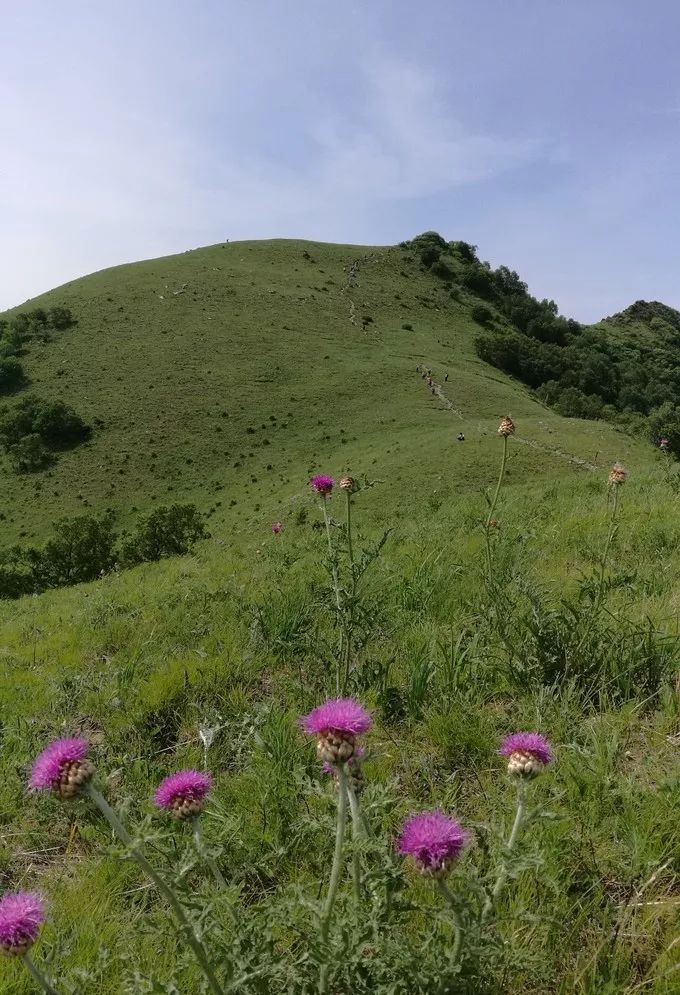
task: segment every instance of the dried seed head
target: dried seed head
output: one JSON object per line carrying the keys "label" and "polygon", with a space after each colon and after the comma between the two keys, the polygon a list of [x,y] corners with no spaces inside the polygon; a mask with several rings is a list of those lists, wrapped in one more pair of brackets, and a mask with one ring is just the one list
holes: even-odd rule
{"label": "dried seed head", "polygon": [[342,489],[350,493],[354,492],[358,489],[356,480],[350,475],[346,475],[341,477],[339,481],[338,486]]}
{"label": "dried seed head", "polygon": [[497,430],[498,434],[504,437],[509,437],[515,433],[515,424],[509,416],[505,416],[501,421]]}
{"label": "dried seed head", "polygon": [[608,476],[608,482],[610,486],[619,486],[625,483],[628,476],[628,472],[619,462],[615,462],[611,469]]}

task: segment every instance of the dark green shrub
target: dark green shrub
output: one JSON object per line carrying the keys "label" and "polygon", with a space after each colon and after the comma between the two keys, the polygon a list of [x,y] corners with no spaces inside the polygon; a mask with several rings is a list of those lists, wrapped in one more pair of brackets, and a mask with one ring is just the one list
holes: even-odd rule
{"label": "dark green shrub", "polygon": [[53,458],[43,443],[39,435],[32,433],[22,437],[8,449],[12,466],[17,473],[29,473],[42,470],[52,462]]}
{"label": "dark green shrub", "polygon": [[493,322],[494,315],[490,308],[482,304],[476,305],[471,309],[471,318],[477,323],[485,327],[489,325]]}
{"label": "dark green shrub", "polygon": [[115,561],[115,544],[117,538],[110,515],[100,518],[85,515],[64,519],[57,523],[54,534],[42,550],[34,550],[31,554],[35,584],[38,589],[68,585],[92,580],[111,569]]}
{"label": "dark green shrub", "polygon": [[169,556],[187,554],[196,542],[209,536],[199,511],[193,504],[182,505],[174,504],[170,506],[162,506],[140,519],[134,532],[125,539],[122,550],[122,561],[130,565],[146,561],[154,561]]}
{"label": "dark green shrub", "polygon": [[26,380],[23,368],[19,360],[12,356],[0,360],[0,393],[8,393],[20,387]]}
{"label": "dark green shrub", "polygon": [[27,435],[37,435],[47,449],[63,449],[72,447],[90,436],[91,430],[75,411],[60,401],[46,402],[34,397],[28,397],[12,408],[5,407],[0,413],[0,442],[8,452]]}

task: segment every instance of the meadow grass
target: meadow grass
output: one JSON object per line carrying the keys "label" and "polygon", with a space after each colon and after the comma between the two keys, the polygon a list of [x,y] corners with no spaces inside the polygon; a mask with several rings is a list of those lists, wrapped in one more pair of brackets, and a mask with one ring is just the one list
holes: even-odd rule
{"label": "meadow grass", "polygon": [[[433,991],[431,969],[441,968],[451,991],[595,995],[678,991],[677,640],[680,609],[678,499],[659,454],[605,424],[560,418],[475,356],[469,299],[455,300],[403,250],[278,241],[229,244],[94,274],[39,299],[70,306],[79,323],[22,359],[38,393],[67,399],[84,417],[103,419],[91,442],[63,455],[47,474],[2,477],[5,542],[43,539],[59,515],[113,508],[124,527],[135,513],[167,500],[193,500],[208,515],[212,536],[190,555],[107,575],[99,581],[1,604],[0,877],[3,889],[38,887],[49,899],[49,919],[34,953],[62,992],[201,992],[199,974],[170,937],[167,910],[92,810],[26,792],[26,774],[36,753],[54,736],[83,734],[90,740],[101,786],[163,870],[174,869],[211,946],[242,966],[237,991],[317,990],[304,974],[312,902],[322,901],[333,849],[335,793],[298,728],[298,718],[334,691],[338,637],[321,514],[307,483],[312,472],[351,473],[374,484],[354,497],[355,554],[392,530],[361,591],[366,630],[353,646],[351,690],[373,713],[362,805],[373,834],[359,848],[374,897],[361,946],[342,953],[335,991]],[[456,814],[475,840],[448,882],[462,897],[502,860],[516,801],[496,749],[503,735],[521,728],[541,730],[555,745],[556,763],[535,784],[536,813],[521,836],[489,935],[465,948],[464,975],[445,975],[452,928],[430,883],[401,865],[392,850],[402,819],[413,809],[439,807]],[[150,801],[158,781],[181,766],[213,771],[216,791],[203,820],[205,840],[228,883],[219,893],[189,834],[159,818]],[[501,455],[497,421],[509,412],[516,422],[490,540],[494,584],[489,584],[484,531]],[[630,468],[600,590],[600,564],[610,524],[606,476],[615,458]],[[34,991],[20,964],[0,959],[0,988],[21,995]],[[353,894],[349,871],[339,885],[338,922],[351,921]],[[332,539],[342,546],[343,497],[337,490],[329,502]],[[415,366],[431,366],[450,406],[429,392]],[[346,266],[360,259],[357,281],[348,282]]]}

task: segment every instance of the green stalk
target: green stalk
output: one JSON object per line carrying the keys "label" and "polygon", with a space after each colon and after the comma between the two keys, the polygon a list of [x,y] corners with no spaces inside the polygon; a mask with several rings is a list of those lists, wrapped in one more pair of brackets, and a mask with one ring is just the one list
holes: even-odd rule
{"label": "green stalk", "polygon": [[435,878],[438,889],[451,909],[454,928],[454,942],[451,954],[451,958],[454,963],[458,960],[460,953],[462,941],[462,925],[458,911],[456,907],[454,898],[450,890],[442,877],[438,876]]}
{"label": "green stalk", "polygon": [[49,995],[59,995],[56,989],[52,987],[40,969],[34,963],[30,957],[28,951],[22,955],[22,960],[29,973],[40,987]]}
{"label": "green stalk", "polygon": [[[518,785],[516,813],[511,832],[506,845],[506,851],[510,852],[514,847],[524,818],[527,783],[526,778],[521,778]],[[491,895],[487,897],[482,913],[482,923],[486,920],[491,911],[503,888],[508,876],[507,862],[504,861],[493,889]]]}
{"label": "green stalk", "polygon": [[86,794],[98,808],[111,827],[115,835],[127,846],[129,853],[166,899],[178,923],[180,930],[191,947],[214,995],[225,995],[214,974],[204,947],[199,940],[181,905],[174,892],[148,861],[104,797],[90,782],[84,790]]}
{"label": "green stalk", "polygon": [[485,533],[488,575],[489,583],[493,581],[493,574],[491,550],[490,535],[490,529],[495,510],[503,481],[507,459],[508,445],[508,436],[503,435],[503,450],[500,471],[494,495],[489,510],[485,526]]}
{"label": "green stalk", "polygon": [[352,862],[354,892],[357,905],[361,904],[361,863],[360,854],[356,848],[357,841],[365,838],[366,832],[358,800],[352,785],[351,774],[347,779],[347,789],[352,821],[352,836],[355,849],[353,853]]}
{"label": "green stalk", "polygon": [[334,553],[327,504],[327,496],[322,494],[322,507],[327,537],[329,558],[331,566],[332,578],[340,631],[340,642],[336,664],[336,692],[339,697],[341,693],[341,670],[345,652],[345,633],[337,561]]}
{"label": "green stalk", "polygon": [[350,583],[349,617],[346,626],[346,642],[345,649],[346,663],[344,679],[345,687],[349,679],[351,661],[351,639],[353,630],[354,612],[354,605],[357,587],[353,550],[352,523],[351,513],[352,503],[352,490],[346,490],[346,521]]}
{"label": "green stalk", "polygon": [[[342,860],[347,809],[347,776],[344,763],[337,767],[338,777],[338,797],[336,835],[334,855],[328,891],[322,914],[320,931],[322,947],[326,947],[342,869]],[[321,967],[319,987],[319,995],[326,995],[328,988],[328,980],[329,964],[327,960]]]}
{"label": "green stalk", "polygon": [[611,544],[615,533],[617,524],[616,520],[617,516],[619,499],[619,486],[614,486],[614,497],[611,517],[606,542],[600,564],[598,584],[598,588],[592,611],[583,634],[576,648],[577,652],[581,649],[586,639],[590,632],[599,612],[603,598],[606,567]]}
{"label": "green stalk", "polygon": [[192,828],[193,836],[197,852],[210,869],[219,888],[226,888],[226,882],[219,868],[214,860],[209,854],[206,849],[202,833],[199,815],[192,816]]}

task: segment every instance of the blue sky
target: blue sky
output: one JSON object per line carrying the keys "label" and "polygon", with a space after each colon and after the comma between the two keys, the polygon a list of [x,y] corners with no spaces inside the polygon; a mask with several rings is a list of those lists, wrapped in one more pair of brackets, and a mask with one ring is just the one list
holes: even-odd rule
{"label": "blue sky", "polygon": [[111,3],[0,0],[3,42],[0,64],[0,307],[9,307],[67,280],[110,265],[232,238],[295,237],[378,244],[393,243],[428,229],[476,243],[483,258],[515,268],[537,295],[556,298],[562,312],[587,322],[620,309],[639,297],[680,305],[680,62],[680,4],[664,0],[422,0],[414,2],[298,0],[200,0],[117,0]]}

